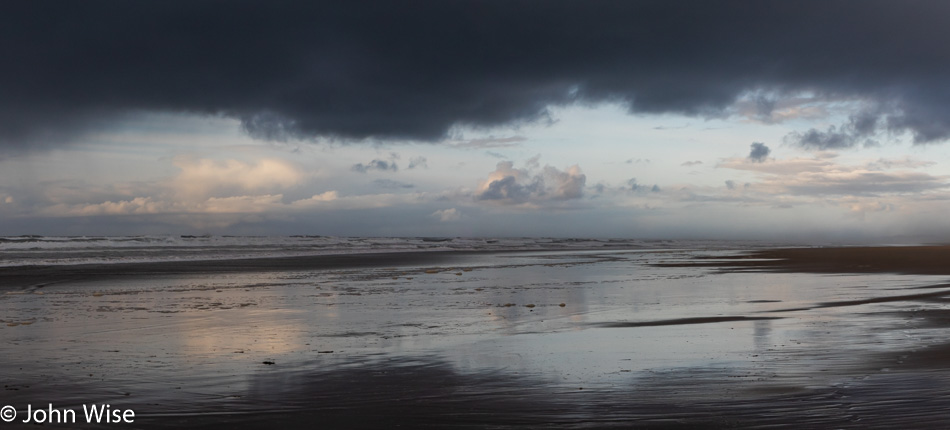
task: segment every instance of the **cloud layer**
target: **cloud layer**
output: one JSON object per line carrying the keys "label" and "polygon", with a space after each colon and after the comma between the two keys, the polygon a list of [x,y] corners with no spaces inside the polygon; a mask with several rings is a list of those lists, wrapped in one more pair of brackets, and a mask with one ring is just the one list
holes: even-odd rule
{"label": "cloud layer", "polygon": [[760,119],[773,121],[788,115],[785,100],[806,94],[823,101],[846,101],[859,107],[852,122],[827,130],[807,130],[793,137],[802,146],[824,149],[852,146],[878,133],[910,133],[916,143],[941,141],[950,137],[950,87],[945,85],[950,55],[944,44],[950,34],[950,3],[934,1],[710,2],[655,1],[511,2],[247,2],[243,1],[159,2],[88,1],[84,2],[19,2],[5,6],[0,21],[6,43],[0,44],[4,65],[0,70],[0,142],[7,146],[57,144],[76,132],[109,125],[134,112],[155,111],[218,115],[239,119],[249,134],[266,139],[311,138],[440,140],[456,125],[493,126],[548,119],[548,107],[573,103],[620,102],[632,112],[717,116],[731,115],[740,99],[753,100],[752,108]]}
{"label": "cloud layer", "polygon": [[918,170],[933,163],[910,159],[882,159],[861,164],[839,164],[834,153],[824,152],[808,158],[756,161],[749,158],[736,158],[725,160],[717,167],[730,169],[755,172],[760,180],[739,186],[735,181],[726,180],[726,194],[707,193],[704,197],[708,200],[718,199],[760,205],[769,205],[775,208],[788,208],[799,206],[831,205],[841,207],[855,213],[890,211],[901,208],[907,215],[928,206],[930,201],[942,201],[947,199],[950,186],[950,177],[933,175]]}

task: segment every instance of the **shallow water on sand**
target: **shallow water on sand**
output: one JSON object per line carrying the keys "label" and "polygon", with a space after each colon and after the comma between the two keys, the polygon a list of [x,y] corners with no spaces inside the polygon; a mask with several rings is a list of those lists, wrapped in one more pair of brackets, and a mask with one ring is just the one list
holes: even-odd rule
{"label": "shallow water on sand", "polygon": [[612,251],[546,251],[444,255],[427,263],[310,269],[306,267],[179,273],[168,271],[59,280],[0,292],[0,341],[4,346],[0,402],[25,410],[27,404],[73,408],[93,402],[133,409],[141,426],[305,425],[316,419],[341,427],[432,426],[512,427],[713,426],[864,427],[940,423],[950,406],[950,342],[944,332],[949,323],[947,276],[727,272],[670,264],[702,256],[733,255],[736,251],[682,250]]}

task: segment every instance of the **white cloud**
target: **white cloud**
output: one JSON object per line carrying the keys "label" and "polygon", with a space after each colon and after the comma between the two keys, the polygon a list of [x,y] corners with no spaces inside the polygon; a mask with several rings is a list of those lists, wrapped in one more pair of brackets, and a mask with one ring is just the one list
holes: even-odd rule
{"label": "white cloud", "polygon": [[335,201],[340,197],[337,191],[328,191],[321,194],[311,196],[310,198],[298,200],[291,203],[291,206],[296,207],[310,207],[322,205]]}
{"label": "white cloud", "polygon": [[255,192],[275,191],[294,186],[302,182],[307,176],[303,169],[289,162],[278,159],[262,159],[252,164],[233,159],[227,160],[198,159],[183,156],[175,158],[174,165],[181,170],[171,183],[175,193],[181,197],[192,199],[203,199],[209,197],[218,197]]}
{"label": "white cloud", "polygon": [[58,203],[44,208],[42,214],[50,216],[80,216],[150,214],[173,212],[179,212],[184,209],[184,204],[156,200],[151,197],[137,197],[129,200],[109,201],[99,203],[77,204]]}
{"label": "white cloud", "polygon": [[[947,176],[936,176],[908,169],[930,166],[930,163],[908,159],[888,160],[883,158],[873,162],[857,165],[847,165],[834,162],[834,154],[825,153],[813,158],[798,158],[787,160],[769,159],[763,162],[735,158],[723,161],[717,167],[757,172],[763,179],[754,185],[772,194],[814,196],[837,195],[843,196],[892,194],[897,193],[921,193],[926,191],[947,188],[950,184]],[[895,170],[891,168],[903,168],[903,170]]]}
{"label": "white cloud", "polygon": [[528,160],[526,167],[521,169],[515,168],[512,162],[504,161],[497,163],[495,171],[489,173],[487,180],[480,181],[475,194],[476,200],[505,205],[522,205],[526,207],[538,207],[564,201],[578,199],[583,197],[586,178],[578,165],[570,166],[564,171],[551,166],[546,166],[538,172],[539,162],[539,155]]}
{"label": "white cloud", "polygon": [[797,158],[785,160],[769,159],[762,162],[754,162],[748,158],[732,158],[721,161],[716,167],[757,172],[773,175],[792,175],[804,172],[822,172],[837,165],[829,159],[835,157],[826,153],[812,158]]}
{"label": "white cloud", "polygon": [[[327,192],[288,202],[283,194],[244,195],[221,197],[210,197],[201,201],[180,201],[163,199],[156,197],[137,197],[132,199],[94,203],[67,204],[63,203],[48,206],[42,210],[42,215],[51,217],[157,215],[198,228],[206,226],[225,227],[242,221],[292,217],[320,211],[377,209],[404,205],[423,204],[446,196],[425,193],[405,194],[382,194],[347,196],[340,196],[336,190]],[[458,219],[462,214],[453,208],[441,214],[441,219],[448,221]],[[213,222],[209,216],[220,218]]]}
{"label": "white cloud", "polygon": [[458,221],[462,216],[461,212],[454,208],[449,208],[451,209],[438,210],[432,213],[430,216],[437,218],[442,222],[447,222]]}
{"label": "white cloud", "polygon": [[194,208],[193,211],[207,213],[261,213],[270,211],[282,205],[283,195],[277,194],[275,195],[262,195],[240,196],[223,197],[219,198],[214,197],[210,198],[200,206]]}

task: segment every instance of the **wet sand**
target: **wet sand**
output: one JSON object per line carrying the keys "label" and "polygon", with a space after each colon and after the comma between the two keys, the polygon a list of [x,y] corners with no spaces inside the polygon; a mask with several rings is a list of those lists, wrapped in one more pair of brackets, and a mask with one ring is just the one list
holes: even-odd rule
{"label": "wet sand", "polygon": [[[950,409],[950,286],[939,255],[950,255],[946,247],[779,250],[758,251],[674,250],[392,254],[171,263],[0,269],[0,340],[4,346],[0,404],[15,406],[22,417],[27,405],[80,409],[82,404],[103,403],[136,411],[134,424],[101,424],[126,428],[268,428],[276,425],[293,428],[717,428],[946,428]],[[5,427],[33,427],[14,421]]]}

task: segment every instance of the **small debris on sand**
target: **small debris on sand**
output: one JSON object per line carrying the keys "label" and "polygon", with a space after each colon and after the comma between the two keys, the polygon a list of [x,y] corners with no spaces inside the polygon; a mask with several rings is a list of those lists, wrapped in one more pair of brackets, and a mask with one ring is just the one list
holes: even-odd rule
{"label": "small debris on sand", "polygon": [[263,361],[262,363],[266,365],[273,365],[276,363],[273,361]]}
{"label": "small debris on sand", "polygon": [[529,308],[533,308],[537,306],[534,304],[526,304],[525,307]]}
{"label": "small debris on sand", "polygon": [[433,269],[428,269],[430,270],[425,270],[425,273],[430,274],[435,274],[440,272],[439,270]]}
{"label": "small debris on sand", "polygon": [[93,297],[100,297],[104,295],[100,292],[97,292],[92,294]]}
{"label": "small debris on sand", "polygon": [[317,352],[322,354],[323,353],[332,353],[335,351],[331,350],[328,350],[324,351],[317,351]]}
{"label": "small debris on sand", "polygon": [[561,307],[565,307],[566,305],[566,303],[561,303],[557,306]]}
{"label": "small debris on sand", "polygon": [[455,273],[456,276],[460,276],[464,273],[460,272]]}

